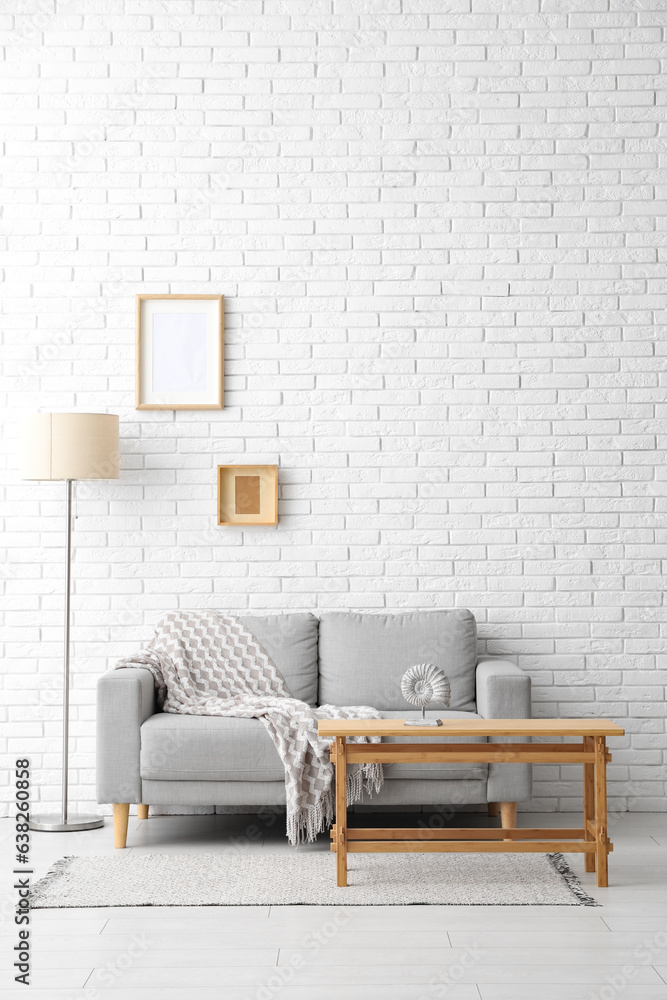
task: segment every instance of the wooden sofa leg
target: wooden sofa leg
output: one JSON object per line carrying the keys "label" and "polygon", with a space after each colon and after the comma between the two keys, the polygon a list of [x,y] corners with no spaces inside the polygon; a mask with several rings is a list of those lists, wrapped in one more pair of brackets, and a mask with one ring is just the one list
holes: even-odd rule
{"label": "wooden sofa leg", "polygon": [[517,804],[514,802],[501,802],[500,805],[501,825],[503,829],[511,829],[516,827],[517,813]]}
{"label": "wooden sofa leg", "polygon": [[122,804],[113,803],[113,809],[114,831],[114,844],[115,848],[126,848],[129,813],[129,803],[120,803]]}
{"label": "wooden sofa leg", "polygon": [[499,803],[495,802],[488,802],[488,817],[497,817],[499,813]]}
{"label": "wooden sofa leg", "polygon": [[138,814],[138,818],[141,820],[147,820],[149,815],[149,805],[145,804],[139,804],[137,808]]}

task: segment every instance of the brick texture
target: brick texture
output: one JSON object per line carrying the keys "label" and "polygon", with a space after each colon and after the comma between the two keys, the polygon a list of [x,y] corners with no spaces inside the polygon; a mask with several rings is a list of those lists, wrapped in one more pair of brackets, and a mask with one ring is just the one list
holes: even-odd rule
{"label": "brick texture", "polygon": [[[514,656],[534,679],[536,715],[610,715],[629,730],[609,774],[614,809],[666,809],[665,650],[665,369],[667,154],[667,17],[662,0],[226,0],[60,0],[41,0],[0,15],[0,135],[3,178],[0,253],[4,371],[3,653],[0,747],[6,762],[30,754],[40,799],[58,802],[62,595],[62,487],[19,481],[17,445],[20,413],[37,409],[107,410],[121,414],[122,479],[80,485],[75,533],[71,797],[94,802],[94,689],[98,675],[147,638],[157,614],[169,609],[472,608],[487,652]],[[226,408],[220,412],[141,412],[134,410],[134,294],[141,291],[226,295]],[[280,463],[281,495],[279,527],[246,530],[215,527],[215,465]],[[546,809],[580,807],[577,769],[537,768],[534,805]]]}

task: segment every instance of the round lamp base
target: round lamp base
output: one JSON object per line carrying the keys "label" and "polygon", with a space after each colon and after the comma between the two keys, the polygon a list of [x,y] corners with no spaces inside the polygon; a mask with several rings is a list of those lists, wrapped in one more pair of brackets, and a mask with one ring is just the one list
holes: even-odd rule
{"label": "round lamp base", "polygon": [[104,818],[90,814],[74,814],[68,817],[67,822],[62,823],[62,816],[54,815],[39,815],[32,817],[29,821],[29,828],[34,831],[49,832],[75,832],[96,829],[104,826]]}

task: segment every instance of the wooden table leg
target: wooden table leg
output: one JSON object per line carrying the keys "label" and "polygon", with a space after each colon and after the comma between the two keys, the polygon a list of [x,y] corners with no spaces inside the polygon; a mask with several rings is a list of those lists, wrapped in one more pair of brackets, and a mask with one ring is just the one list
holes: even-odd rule
{"label": "wooden table leg", "polygon": [[[585,841],[590,842],[594,841],[595,837],[588,827],[588,822],[595,823],[595,789],[594,764],[583,764],[583,790],[584,836]],[[585,872],[595,872],[595,853],[587,853],[584,857]],[[584,737],[583,744],[586,752],[593,752],[594,746],[592,737]]]}
{"label": "wooden table leg", "polygon": [[346,766],[346,737],[336,737],[336,844],[337,880],[338,887],[347,887],[347,809]]}
{"label": "wooden table leg", "polygon": [[608,887],[607,811],[606,764],[606,737],[594,736],[595,746],[595,776],[595,802],[596,836],[597,848],[596,852],[597,882],[598,887]]}

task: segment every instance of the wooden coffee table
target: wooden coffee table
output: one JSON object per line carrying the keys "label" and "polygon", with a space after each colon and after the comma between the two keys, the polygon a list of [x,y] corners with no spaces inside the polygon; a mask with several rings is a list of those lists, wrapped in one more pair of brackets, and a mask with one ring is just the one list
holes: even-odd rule
{"label": "wooden coffee table", "polygon": [[[331,758],[336,767],[336,822],[331,831],[331,849],[337,855],[337,885],[347,886],[347,853],[400,852],[576,852],[585,854],[585,871],[597,871],[597,886],[608,886],[608,854],[614,849],[607,836],[606,764],[612,759],[606,747],[606,737],[624,735],[624,729],[604,719],[583,719],[533,720],[443,719],[443,727],[405,727],[402,720],[320,720],[318,729],[320,737],[332,739]],[[434,830],[394,828],[348,828],[347,820],[346,770],[349,763],[414,763],[579,763],[583,765],[583,827],[576,829],[463,828]],[[439,742],[376,744],[346,742],[356,736],[435,737]],[[499,738],[553,737],[566,738],[567,742],[523,743],[493,741]],[[487,737],[487,743],[447,742],[447,737]]]}

